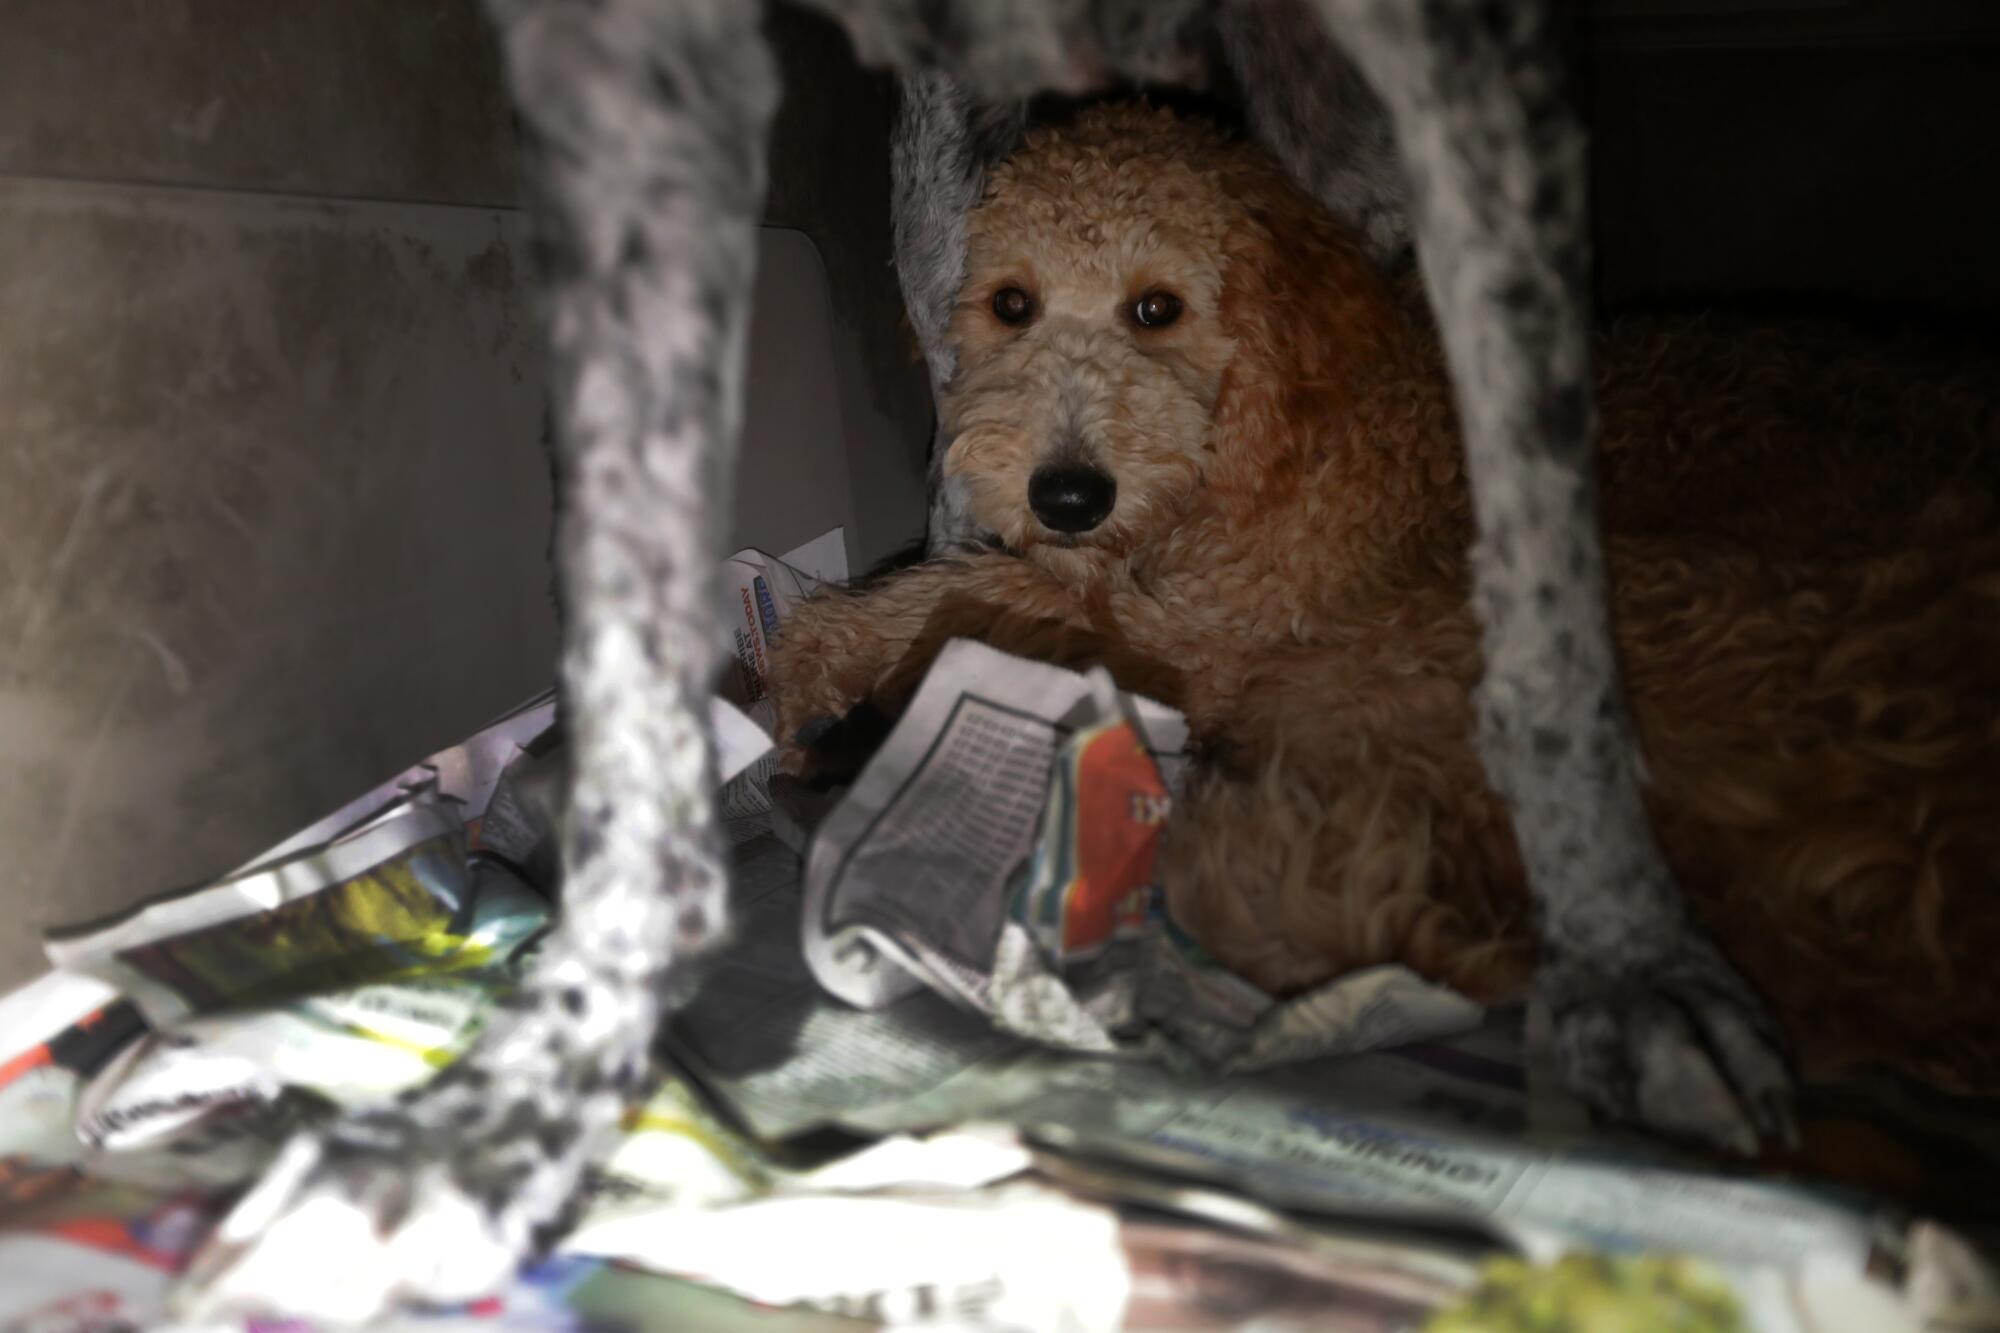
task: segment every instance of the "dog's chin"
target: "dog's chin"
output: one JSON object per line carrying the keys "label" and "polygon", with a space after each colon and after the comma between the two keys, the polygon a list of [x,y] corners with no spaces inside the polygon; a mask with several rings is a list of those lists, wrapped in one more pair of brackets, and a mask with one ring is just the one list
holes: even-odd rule
{"label": "dog's chin", "polygon": [[1012,553],[1030,560],[1065,581],[1084,582],[1096,577],[1123,558],[1127,544],[1114,529],[1108,527],[1081,534],[1059,533],[1034,522],[1005,544]]}
{"label": "dog's chin", "polygon": [[1082,577],[1107,568],[1127,558],[1134,547],[1136,535],[1116,516],[1088,532],[1064,533],[1044,524],[1024,507],[973,511],[972,517],[981,534],[981,542],[986,549],[1034,561],[1062,577]]}

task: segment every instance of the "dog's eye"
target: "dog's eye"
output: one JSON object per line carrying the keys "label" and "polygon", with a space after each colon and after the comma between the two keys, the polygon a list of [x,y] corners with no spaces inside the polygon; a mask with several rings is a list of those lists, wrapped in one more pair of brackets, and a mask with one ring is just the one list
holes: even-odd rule
{"label": "dog's eye", "polygon": [[1172,324],[1182,315],[1183,302],[1172,293],[1161,291],[1151,291],[1141,296],[1131,307],[1131,316],[1135,323],[1144,328],[1162,328]]}
{"label": "dog's eye", "polygon": [[992,299],[992,308],[997,318],[1009,325],[1021,325],[1029,321],[1035,313],[1033,298],[1023,289],[1016,287],[1007,287],[996,291]]}

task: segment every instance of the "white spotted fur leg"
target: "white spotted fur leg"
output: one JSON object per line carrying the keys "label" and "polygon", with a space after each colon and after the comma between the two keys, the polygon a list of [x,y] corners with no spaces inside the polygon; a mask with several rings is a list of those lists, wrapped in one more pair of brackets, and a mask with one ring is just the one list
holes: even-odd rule
{"label": "white spotted fur leg", "polygon": [[1788,1131],[1790,1085],[1760,1001],[1693,929],[1640,797],[1644,770],[1613,653],[1597,509],[1588,321],[1584,138],[1563,91],[1545,4],[1502,0],[1317,0],[1334,33],[1390,109],[1411,183],[1417,252],[1445,341],[1465,437],[1479,536],[1473,552],[1474,600],[1482,622],[1485,669],[1478,696],[1481,754],[1496,788],[1508,802],[1539,914],[1541,989],[1553,998],[1558,1053],[1571,1088],[1601,1108],[1670,1133],[1740,1150]]}
{"label": "white spotted fur leg", "polygon": [[1754,995],[1707,941],[1686,933],[1673,954],[1632,975],[1599,977],[1544,971],[1537,988],[1551,1009],[1557,1057],[1571,1087],[1609,1115],[1648,1126],[1670,1137],[1752,1155],[1768,1141],[1796,1147],[1798,1137],[1781,1037]]}
{"label": "white spotted fur leg", "polygon": [[728,0],[492,0],[531,158],[558,427],[558,567],[566,617],[562,676],[566,722],[576,770],[565,832],[562,916],[517,993],[466,1058],[412,1098],[340,1121],[287,1147],[277,1170],[237,1207],[177,1293],[177,1315],[197,1321],[259,1313],[310,1318],[325,1327],[366,1322],[399,1301],[456,1302],[494,1290],[561,1225],[583,1175],[645,1084],[665,971],[723,933],[724,870],[713,822],[713,764],[705,723],[716,658],[711,591],[720,541],[713,515],[728,513],[768,122],[777,89],[756,6]]}

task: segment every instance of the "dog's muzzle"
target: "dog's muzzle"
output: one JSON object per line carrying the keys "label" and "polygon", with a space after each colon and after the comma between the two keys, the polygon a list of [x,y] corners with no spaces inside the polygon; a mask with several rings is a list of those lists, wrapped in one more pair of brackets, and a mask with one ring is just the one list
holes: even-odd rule
{"label": "dog's muzzle", "polygon": [[1110,475],[1092,466],[1081,464],[1040,466],[1031,476],[1028,489],[1029,506],[1040,522],[1053,531],[1071,535],[1085,533],[1099,526],[1111,514],[1116,498],[1116,482]]}

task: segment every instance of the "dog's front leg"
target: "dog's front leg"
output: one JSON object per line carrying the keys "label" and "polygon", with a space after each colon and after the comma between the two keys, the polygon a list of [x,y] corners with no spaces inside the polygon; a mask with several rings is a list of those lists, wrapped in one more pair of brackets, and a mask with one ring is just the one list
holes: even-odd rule
{"label": "dog's front leg", "polygon": [[780,741],[795,772],[810,766],[804,733],[809,724],[835,722],[865,704],[887,719],[899,714],[945,646],[957,638],[974,639],[1016,655],[1063,666],[1107,665],[1128,679],[1145,679],[1134,664],[1142,655],[1128,643],[1120,610],[1127,600],[1108,591],[1076,587],[1020,557],[990,553],[930,561],[862,590],[825,589],[796,608],[779,635],[771,665],[771,689]]}
{"label": "dog's front leg", "polygon": [[777,85],[754,5],[737,0],[492,0],[536,172],[563,486],[557,538],[567,621],[562,677],[577,774],[566,831],[562,917],[512,1003],[471,1053],[418,1095],[289,1144],[270,1176],[227,1219],[179,1295],[182,1315],[205,1318],[260,1310],[336,1324],[366,1321],[400,1299],[465,1300],[496,1288],[564,1215],[586,1166],[645,1083],[663,970],[722,931],[724,869],[712,827],[712,764],[703,720],[715,662],[711,590],[737,427],[767,124]]}
{"label": "dog's front leg", "polygon": [[1480,536],[1473,555],[1476,605],[1484,628],[1485,672],[1478,699],[1480,745],[1488,774],[1508,803],[1539,911],[1539,989],[1553,1012],[1559,1057],[1571,1086],[1603,1108],[1673,1133],[1751,1152],[1762,1137],[1791,1135],[1789,1083],[1772,1027],[1755,995],[1690,924],[1641,804],[1642,763],[1612,650],[1596,502],[1587,319],[1584,137],[1563,97],[1544,4],[1510,0],[1318,0],[1334,32],[1390,107],[1413,185],[1418,253],[1445,338],[1464,430]]}

